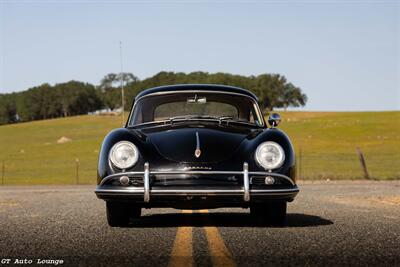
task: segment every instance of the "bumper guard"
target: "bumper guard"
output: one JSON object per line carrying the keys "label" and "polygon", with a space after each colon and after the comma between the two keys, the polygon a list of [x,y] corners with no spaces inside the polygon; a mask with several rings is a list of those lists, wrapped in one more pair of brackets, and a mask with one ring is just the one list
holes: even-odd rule
{"label": "bumper guard", "polygon": [[[265,172],[249,172],[248,167],[248,163],[245,162],[243,165],[243,171],[184,171],[186,170],[178,171],[154,171],[150,172],[149,164],[147,161],[144,165],[144,171],[127,172],[114,174],[108,176],[103,179],[96,190],[96,194],[99,193],[105,193],[103,189],[98,189],[109,181],[116,178],[120,177],[124,175],[130,176],[135,175],[139,175],[143,176],[143,188],[138,188],[134,190],[135,192],[139,191],[143,192],[143,199],[145,203],[149,203],[152,191],[150,187],[150,174],[159,175],[173,174],[180,175],[184,174],[189,175],[213,174],[220,175],[243,175],[243,190],[235,190],[231,192],[236,194],[241,192],[243,196],[243,200],[246,202],[250,201],[251,192],[257,193],[274,194],[278,194],[281,192],[286,192],[297,193],[299,190],[293,181],[288,177],[284,175],[275,173]],[[284,179],[288,181],[294,188],[287,190],[281,190],[277,189],[273,190],[250,190],[250,184],[249,175],[270,175]],[[204,192],[200,190],[190,190],[190,193],[194,194],[199,193],[211,193],[209,192]],[[219,192],[215,191],[214,193],[229,193],[228,191],[222,190],[218,190]],[[159,192],[154,191],[154,193],[162,193],[164,192]],[[106,190],[105,191],[110,192]]]}

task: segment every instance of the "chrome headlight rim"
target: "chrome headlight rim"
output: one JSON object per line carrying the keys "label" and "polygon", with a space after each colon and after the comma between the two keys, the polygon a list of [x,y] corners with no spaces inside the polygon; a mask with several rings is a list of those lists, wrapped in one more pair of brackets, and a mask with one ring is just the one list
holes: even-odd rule
{"label": "chrome headlight rim", "polygon": [[[138,161],[139,157],[139,151],[137,147],[131,142],[127,141],[120,141],[116,143],[115,143],[110,150],[108,157],[108,159],[112,166],[117,168],[118,169],[123,170],[128,169],[134,166],[135,166]],[[134,155],[129,165],[124,165],[124,166],[117,162],[114,157],[114,154],[118,148],[122,147],[120,146],[127,146],[134,151]]]}
{"label": "chrome headlight rim", "polygon": [[[280,168],[283,165],[285,161],[285,153],[281,145],[280,146],[277,142],[271,141],[267,141],[258,145],[258,146],[255,153],[255,160],[259,166],[265,169],[266,170],[272,170]],[[272,165],[267,165],[260,161],[259,154],[262,148],[267,145],[271,145],[278,149],[278,150],[280,153],[281,157],[277,164],[270,166]]]}

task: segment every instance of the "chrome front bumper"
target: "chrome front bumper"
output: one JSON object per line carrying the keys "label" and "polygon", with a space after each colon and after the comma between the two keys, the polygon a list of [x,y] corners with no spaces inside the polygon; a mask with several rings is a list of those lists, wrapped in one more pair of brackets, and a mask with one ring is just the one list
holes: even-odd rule
{"label": "chrome front bumper", "polygon": [[[242,195],[244,202],[250,202],[251,195],[258,196],[287,196],[292,197],[296,196],[299,191],[299,189],[295,183],[288,177],[281,174],[266,172],[250,172],[248,169],[248,165],[245,161],[243,165],[243,171],[167,171],[150,171],[148,162],[144,164],[144,171],[132,172],[126,172],[114,174],[105,177],[97,187],[95,192],[98,197],[102,196],[103,197],[119,195],[119,196],[142,195],[143,197],[143,202],[149,203],[151,195],[158,196],[216,196],[220,195],[227,196],[238,196]],[[150,175],[243,175],[243,187],[239,189],[189,189],[168,189],[150,188]],[[249,176],[256,175],[271,176],[288,181],[292,187],[285,189],[250,189],[250,183]],[[121,187],[113,188],[105,185],[112,180],[119,178],[123,176],[143,176],[143,187]]]}

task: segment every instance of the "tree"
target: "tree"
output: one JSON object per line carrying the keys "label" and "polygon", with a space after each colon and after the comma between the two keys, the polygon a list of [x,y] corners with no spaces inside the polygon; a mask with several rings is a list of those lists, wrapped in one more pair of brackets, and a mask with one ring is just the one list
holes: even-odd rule
{"label": "tree", "polygon": [[117,74],[111,73],[106,75],[105,75],[101,81],[100,82],[99,88],[103,90],[105,90],[107,88],[112,88],[115,83],[117,80]]}
{"label": "tree", "polygon": [[271,111],[275,108],[283,107],[286,110],[290,106],[298,107],[299,106],[304,106],[307,100],[307,96],[301,92],[301,88],[295,87],[292,83],[288,83],[285,77],[281,75],[277,74],[263,74],[255,77],[255,93],[258,95],[262,109]]}
{"label": "tree", "polygon": [[255,93],[259,96],[260,104],[262,109],[273,110],[273,108],[278,106],[278,99],[281,89],[286,82],[286,78],[277,74],[263,74],[255,77]]}
{"label": "tree", "polygon": [[103,90],[111,88],[115,88],[120,87],[121,80],[121,76],[122,78],[123,86],[127,86],[129,84],[139,81],[139,79],[131,73],[128,73],[125,72],[121,73],[117,73],[119,74],[112,73],[106,74],[100,82],[99,88]]}
{"label": "tree", "polygon": [[130,108],[136,95],[141,91],[145,89],[163,85],[196,83],[201,84],[222,84],[236,86],[251,90],[258,96],[261,107],[265,111],[283,107],[286,111],[289,106],[296,107],[306,105],[307,97],[300,88],[289,82],[282,74],[263,74],[256,76],[243,76],[220,72],[211,74],[207,72],[176,73],[164,71],[141,81],[131,73],[116,74],[112,73],[105,75],[97,87],[87,83],[76,81],[71,81],[54,85],[44,84],[34,87],[22,92],[0,95],[0,124],[4,124],[19,121],[26,121],[69,116],[87,113],[105,107],[112,110],[121,106],[120,78],[122,78],[125,91],[126,111]]}
{"label": "tree", "polygon": [[283,86],[282,90],[279,95],[277,107],[283,107],[285,111],[286,111],[289,106],[295,107],[304,106],[307,100],[307,96],[301,92],[300,88],[296,87],[291,83],[288,83]]}
{"label": "tree", "polygon": [[103,107],[103,103],[96,91],[94,86],[90,84],[76,81],[70,81],[66,83],[57,84],[55,87],[56,93],[59,98],[59,102],[61,103],[62,115],[65,117],[75,115],[85,114],[91,111],[94,111]]}
{"label": "tree", "polygon": [[3,95],[0,94],[0,125],[2,124],[6,124],[16,122],[18,121],[18,117],[16,113],[15,94]]}
{"label": "tree", "polygon": [[98,87],[101,91],[100,95],[105,107],[106,107],[112,110],[121,106],[122,101],[122,97],[120,89],[121,81],[121,77],[123,84],[124,88],[128,87],[139,81],[139,79],[131,73],[121,73],[117,74],[111,73],[104,76],[100,83]]}

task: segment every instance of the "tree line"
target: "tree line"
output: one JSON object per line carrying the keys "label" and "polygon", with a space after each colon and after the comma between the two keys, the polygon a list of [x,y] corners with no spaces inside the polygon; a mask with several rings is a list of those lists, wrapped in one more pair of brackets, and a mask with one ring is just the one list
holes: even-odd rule
{"label": "tree line", "polygon": [[305,106],[308,97],[302,92],[300,88],[287,81],[283,75],[277,74],[263,74],[256,76],[246,76],[223,73],[194,72],[190,73],[161,72],[142,81],[130,73],[116,74],[112,73],[105,75],[98,86],[78,81],[71,81],[54,85],[44,84],[29,89],[25,91],[7,94],[0,94],[0,124],[4,124],[36,120],[71,116],[85,114],[101,109],[108,109],[113,110],[120,107],[122,102],[120,86],[123,85],[125,92],[125,109],[129,110],[136,95],[141,91],[145,89],[162,85],[196,83],[220,84],[236,86],[252,90],[259,98],[261,108],[265,111],[277,108],[283,108]]}

